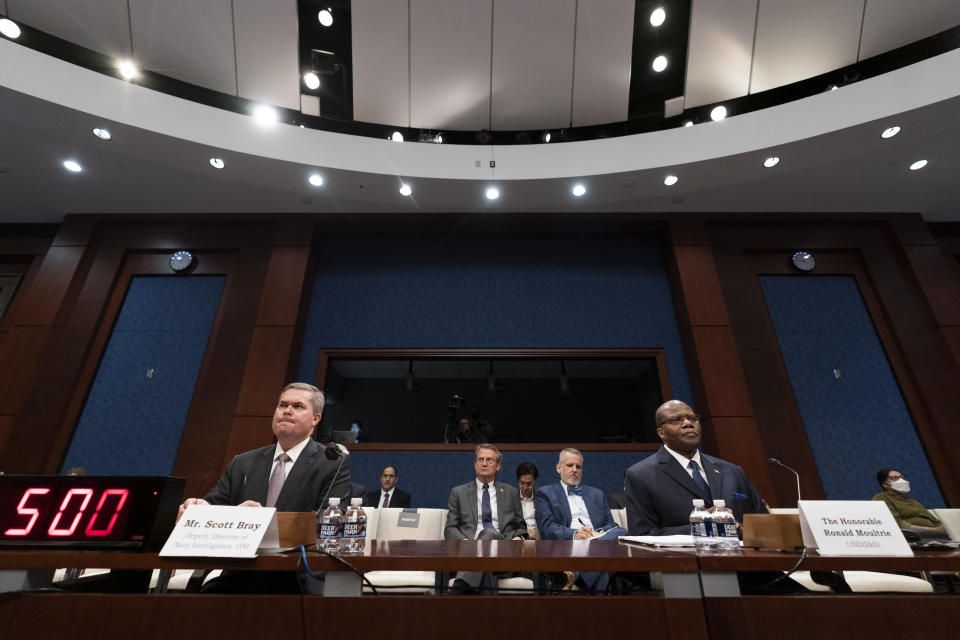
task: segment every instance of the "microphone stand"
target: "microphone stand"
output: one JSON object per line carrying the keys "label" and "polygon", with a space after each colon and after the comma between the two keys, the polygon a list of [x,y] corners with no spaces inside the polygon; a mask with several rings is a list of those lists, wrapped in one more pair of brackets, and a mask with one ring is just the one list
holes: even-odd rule
{"label": "microphone stand", "polygon": [[325,457],[330,460],[341,459],[324,497],[315,513],[315,517],[319,517],[320,513],[324,510],[334,485],[335,485],[343,465],[349,453],[346,449],[335,443],[330,443],[325,449]]}
{"label": "microphone stand", "polygon": [[769,463],[785,469],[791,472],[795,475],[796,479],[797,489],[797,498],[798,504],[801,499],[800,484],[800,478],[798,472],[790,467],[786,465],[776,458],[771,457],[767,459]]}

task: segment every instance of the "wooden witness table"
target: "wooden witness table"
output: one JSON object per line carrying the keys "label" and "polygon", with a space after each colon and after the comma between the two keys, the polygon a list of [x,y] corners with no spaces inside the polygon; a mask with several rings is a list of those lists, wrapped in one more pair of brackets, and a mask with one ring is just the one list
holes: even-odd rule
{"label": "wooden witness table", "polygon": [[[264,595],[152,594],[85,594],[58,592],[28,592],[0,595],[0,639],[68,636],[73,640],[110,637],[151,638],[243,638],[248,637],[329,638],[341,633],[357,637],[426,638],[449,634],[457,638],[490,638],[502,634],[588,638],[600,633],[632,638],[640,628],[658,638],[708,638],[700,593],[689,593],[690,585],[697,583],[697,557],[692,553],[644,548],[603,541],[584,543],[569,541],[368,541],[365,554],[344,557],[357,570],[498,571],[543,572],[569,570],[592,571],[662,571],[674,597],[656,595],[591,597],[567,594],[556,596],[502,595],[493,596],[407,595],[337,597]],[[265,571],[294,571],[300,561],[299,553],[269,554],[252,559],[160,558],[156,553],[49,551],[0,551],[0,570],[51,569],[57,567],[96,567],[116,569],[187,569],[220,568]],[[341,577],[359,590],[359,581],[339,562],[316,552],[306,553],[311,570],[327,572],[327,584]]]}
{"label": "wooden witness table", "polygon": [[[730,555],[652,549],[609,542],[576,544],[571,541],[369,541],[365,554],[346,558],[358,570],[431,570],[558,571],[562,570],[663,571],[666,593],[635,596],[447,596],[394,595],[328,598],[319,596],[168,594],[89,594],[35,591],[0,595],[0,639],[69,637],[74,639],[114,637],[147,638],[329,638],[341,633],[363,637],[381,636],[399,640],[447,635],[488,640],[493,635],[518,633],[538,637],[587,637],[610,634],[614,637],[695,638],[759,638],[862,637],[879,638],[934,633],[949,638],[960,615],[960,597],[947,595],[835,595],[829,594],[741,596],[718,589],[739,571],[782,571],[793,567],[799,555],[748,550]],[[0,570],[38,569],[68,566],[125,569],[223,568],[265,571],[293,571],[300,554],[269,554],[250,560],[160,558],[156,553],[49,551],[0,551]],[[960,571],[960,552],[918,552],[914,558],[840,558],[809,555],[800,570]],[[346,576],[347,567],[321,554],[307,552],[311,570]],[[684,591],[696,582],[697,594]],[[705,594],[702,598],[698,587],[702,578]]]}

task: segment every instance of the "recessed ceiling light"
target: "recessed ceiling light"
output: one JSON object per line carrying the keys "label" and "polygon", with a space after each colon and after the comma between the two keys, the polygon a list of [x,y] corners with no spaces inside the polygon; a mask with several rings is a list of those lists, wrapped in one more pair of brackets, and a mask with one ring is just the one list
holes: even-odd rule
{"label": "recessed ceiling light", "polygon": [[898,126],[891,126],[883,131],[881,135],[882,138],[887,139],[892,138],[900,132],[901,128]]}
{"label": "recessed ceiling light", "polygon": [[63,166],[70,172],[77,173],[82,171],[82,167],[77,161],[70,159],[72,160],[67,160],[63,162]]}
{"label": "recessed ceiling light", "polygon": [[834,84],[833,84],[829,86],[828,90],[830,91],[834,91],[838,89],[839,88],[838,85]]}
{"label": "recessed ceiling light", "polygon": [[551,133],[550,132],[546,132],[543,136],[543,140],[545,143],[549,143],[551,141],[552,137]]}
{"label": "recessed ceiling light", "polygon": [[107,129],[103,128],[95,128],[91,131],[95,136],[102,140],[108,141],[112,139],[112,135]]}
{"label": "recessed ceiling light", "polygon": [[12,39],[17,39],[21,34],[21,28],[14,22],[6,18],[2,18],[0,21],[0,33],[6,37]]}
{"label": "recessed ceiling light", "polygon": [[309,175],[308,180],[309,184],[315,187],[319,187],[323,185],[324,181],[322,175],[317,173]]}
{"label": "recessed ceiling light", "polygon": [[390,137],[390,141],[391,140],[395,142],[402,142],[404,141],[404,137],[402,133],[398,131],[394,131]]}
{"label": "recessed ceiling light", "polygon": [[649,19],[651,25],[655,27],[659,27],[664,23],[666,16],[665,10],[661,7],[658,7],[651,12]]}
{"label": "recessed ceiling light", "polygon": [[331,26],[333,22],[332,10],[329,8],[326,9],[323,9],[318,12],[318,20],[321,25],[325,27]]}
{"label": "recessed ceiling light", "polygon": [[909,168],[914,171],[924,168],[929,162],[925,159],[921,159],[911,164]]}
{"label": "recessed ceiling light", "polygon": [[713,121],[720,121],[726,118],[727,110],[725,106],[720,105],[720,106],[715,107],[710,111],[710,116]]}
{"label": "recessed ceiling light", "polygon": [[131,60],[123,60],[118,63],[117,67],[119,72],[124,79],[129,80],[136,78],[140,72]]}
{"label": "recessed ceiling light", "polygon": [[495,200],[499,198],[500,194],[499,190],[495,187],[490,187],[486,189],[485,195],[488,200]]}
{"label": "recessed ceiling light", "polygon": [[303,78],[304,82],[308,89],[315,90],[319,88],[321,83],[318,75],[312,71],[304,74]]}
{"label": "recessed ceiling light", "polygon": [[442,144],[443,142],[443,137],[441,133],[439,133],[434,137],[434,142],[438,144]]}
{"label": "recessed ceiling light", "polygon": [[666,56],[660,55],[653,60],[652,67],[655,72],[661,72],[666,69],[668,62]]}
{"label": "recessed ceiling light", "polygon": [[408,184],[402,183],[399,189],[399,193],[404,196],[410,196],[412,193],[412,188]]}
{"label": "recessed ceiling light", "polygon": [[580,184],[575,184],[571,191],[574,197],[581,197],[586,193],[586,189],[584,185]]}
{"label": "recessed ceiling light", "polygon": [[685,122],[683,126],[686,127],[692,127],[694,124],[695,123],[691,120],[689,120]]}
{"label": "recessed ceiling light", "polygon": [[780,157],[772,156],[765,159],[762,165],[767,168],[771,168],[775,166],[780,162]]}
{"label": "recessed ceiling light", "polygon": [[665,177],[664,181],[664,185],[669,186],[676,184],[679,180],[677,176],[673,175],[669,175]]}
{"label": "recessed ceiling light", "polygon": [[225,167],[225,163],[223,159],[219,158],[210,158],[209,162],[211,166],[217,169],[222,169]]}
{"label": "recessed ceiling light", "polygon": [[264,126],[269,126],[277,123],[279,119],[279,114],[276,109],[269,106],[260,104],[253,107],[251,114],[257,123]]}

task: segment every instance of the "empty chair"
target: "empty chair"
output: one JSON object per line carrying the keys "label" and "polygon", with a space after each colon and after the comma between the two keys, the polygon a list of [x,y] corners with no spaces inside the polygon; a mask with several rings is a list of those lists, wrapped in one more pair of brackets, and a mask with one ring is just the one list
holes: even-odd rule
{"label": "empty chair", "polygon": [[945,528],[950,540],[956,541],[960,541],[960,509],[954,508],[942,508],[938,509],[929,509],[938,518]]}
{"label": "empty chair", "polygon": [[611,509],[611,513],[614,520],[617,525],[624,528],[627,528],[627,521],[626,508],[621,508],[619,509]]}
{"label": "empty chair", "polygon": [[[377,540],[381,541],[422,540],[442,540],[447,511],[443,509],[415,509],[418,518],[415,524],[404,517],[414,511],[395,508],[378,509]],[[377,588],[383,588],[390,593],[427,593],[435,590],[437,581],[435,571],[370,571],[365,574],[366,579]],[[364,593],[372,592],[369,586],[364,585]]]}

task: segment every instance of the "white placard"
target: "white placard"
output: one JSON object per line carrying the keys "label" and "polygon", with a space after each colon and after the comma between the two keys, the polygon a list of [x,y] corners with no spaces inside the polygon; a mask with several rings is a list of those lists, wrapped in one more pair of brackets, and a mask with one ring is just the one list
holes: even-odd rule
{"label": "white placard", "polygon": [[804,546],[816,547],[821,555],[842,556],[913,556],[911,550],[886,504],[881,501],[806,501],[798,502]]}
{"label": "white placard", "polygon": [[254,558],[259,548],[277,548],[279,544],[276,508],[202,505],[191,505],[185,511],[168,538],[159,555],[178,557],[215,557]]}

